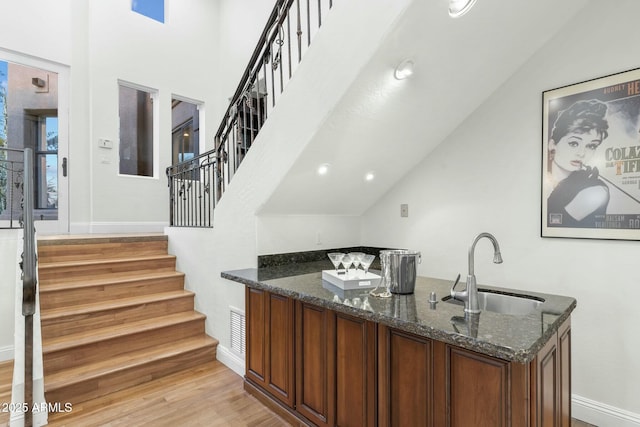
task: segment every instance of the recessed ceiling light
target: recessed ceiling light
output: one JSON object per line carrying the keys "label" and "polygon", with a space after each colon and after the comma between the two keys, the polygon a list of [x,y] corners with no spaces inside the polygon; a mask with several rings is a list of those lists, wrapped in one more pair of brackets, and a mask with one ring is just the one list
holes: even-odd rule
{"label": "recessed ceiling light", "polygon": [[375,177],[374,173],[373,172],[369,172],[365,174],[365,180],[368,181],[372,181]]}
{"label": "recessed ceiling light", "polygon": [[394,75],[396,79],[401,80],[406,78],[413,74],[414,70],[414,65],[413,61],[409,60],[404,60],[396,67]]}
{"label": "recessed ceiling light", "polygon": [[325,175],[329,172],[330,166],[328,163],[324,163],[319,166],[317,170],[318,175]]}
{"label": "recessed ceiling light", "polygon": [[460,17],[466,13],[472,8],[476,1],[477,0],[449,0],[449,15],[454,18]]}

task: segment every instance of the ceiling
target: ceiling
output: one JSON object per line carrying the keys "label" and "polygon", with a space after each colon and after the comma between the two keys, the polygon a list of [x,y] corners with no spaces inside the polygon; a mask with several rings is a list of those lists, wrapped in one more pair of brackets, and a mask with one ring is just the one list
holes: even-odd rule
{"label": "ceiling", "polygon": [[[361,215],[442,142],[536,52],[570,21],[588,0],[478,0],[474,8],[461,18],[453,19],[448,16],[446,0],[413,0],[406,11],[387,35],[377,51],[315,134],[280,184],[258,213],[262,215]],[[415,74],[400,82],[392,77],[395,66],[408,57],[415,62]],[[324,162],[330,165],[329,173],[323,176],[317,174],[317,167]],[[375,178],[369,182],[363,178],[367,172],[375,173]],[[366,27],[366,21],[353,25]]]}

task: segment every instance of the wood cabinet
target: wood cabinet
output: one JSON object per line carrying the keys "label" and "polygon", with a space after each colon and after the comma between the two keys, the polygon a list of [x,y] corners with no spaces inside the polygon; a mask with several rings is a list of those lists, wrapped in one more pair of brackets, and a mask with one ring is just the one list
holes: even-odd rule
{"label": "wood cabinet", "polygon": [[293,422],[321,426],[464,426],[487,427],[506,426],[570,427],[571,415],[570,359],[571,343],[570,320],[566,320],[530,363],[523,364],[504,360],[399,330],[346,314],[248,287],[246,297],[247,326],[246,389]]}
{"label": "wood cabinet", "polygon": [[294,337],[292,332],[294,323],[294,303],[292,299],[253,288],[246,287],[246,345],[247,349],[246,360],[246,377],[261,387],[268,393],[290,408],[294,408]]}
{"label": "wood cabinet", "polygon": [[378,406],[378,422],[380,426],[434,426],[434,399],[433,374],[434,359],[433,354],[433,342],[429,339],[412,335],[385,326],[379,325],[379,348],[378,385],[379,389]]}
{"label": "wood cabinet", "polygon": [[371,426],[376,424],[376,385],[377,353],[376,345],[377,341],[376,333],[377,327],[375,323],[341,313],[334,312],[335,320],[335,377],[335,425],[343,427]]}
{"label": "wood cabinet", "polygon": [[344,427],[374,425],[376,417],[375,401],[376,397],[376,327],[375,323],[299,301],[296,306],[296,411],[318,426],[331,426],[336,425]]}
{"label": "wood cabinet", "polygon": [[331,404],[335,381],[335,336],[335,319],[330,310],[299,301],[296,306],[296,411],[315,424],[321,426],[333,425],[335,417],[335,406]]}
{"label": "wood cabinet", "polygon": [[537,386],[532,401],[534,405],[533,411],[534,421],[533,425],[547,427],[571,427],[571,338],[570,319],[567,319],[554,336],[540,351],[532,364],[532,377]]}
{"label": "wood cabinet", "polygon": [[571,427],[570,322],[569,318],[540,351],[534,360],[527,364],[511,362],[379,325],[378,410],[378,425],[383,426],[408,425],[419,426],[448,426],[455,427],[470,426],[483,427],[510,426]]}

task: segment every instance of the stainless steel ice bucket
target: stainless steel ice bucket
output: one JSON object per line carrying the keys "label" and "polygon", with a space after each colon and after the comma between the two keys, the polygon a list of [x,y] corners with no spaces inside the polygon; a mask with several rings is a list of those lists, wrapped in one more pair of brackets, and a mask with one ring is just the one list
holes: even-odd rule
{"label": "stainless steel ice bucket", "polygon": [[388,250],[380,252],[388,254],[390,267],[390,292],[397,294],[410,294],[414,293],[417,271],[417,264],[421,262],[421,252],[410,250]]}

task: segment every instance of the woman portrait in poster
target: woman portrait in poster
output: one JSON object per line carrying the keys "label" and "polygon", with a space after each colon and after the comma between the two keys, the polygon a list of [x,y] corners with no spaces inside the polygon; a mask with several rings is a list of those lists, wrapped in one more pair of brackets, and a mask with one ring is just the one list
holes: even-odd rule
{"label": "woman portrait in poster", "polygon": [[608,185],[600,178],[598,168],[590,166],[590,161],[603,140],[608,137],[607,105],[599,100],[579,100],[559,113],[553,125],[548,146],[548,166],[547,170],[551,191],[547,200],[547,226],[594,228],[597,220],[603,220],[610,197]]}

